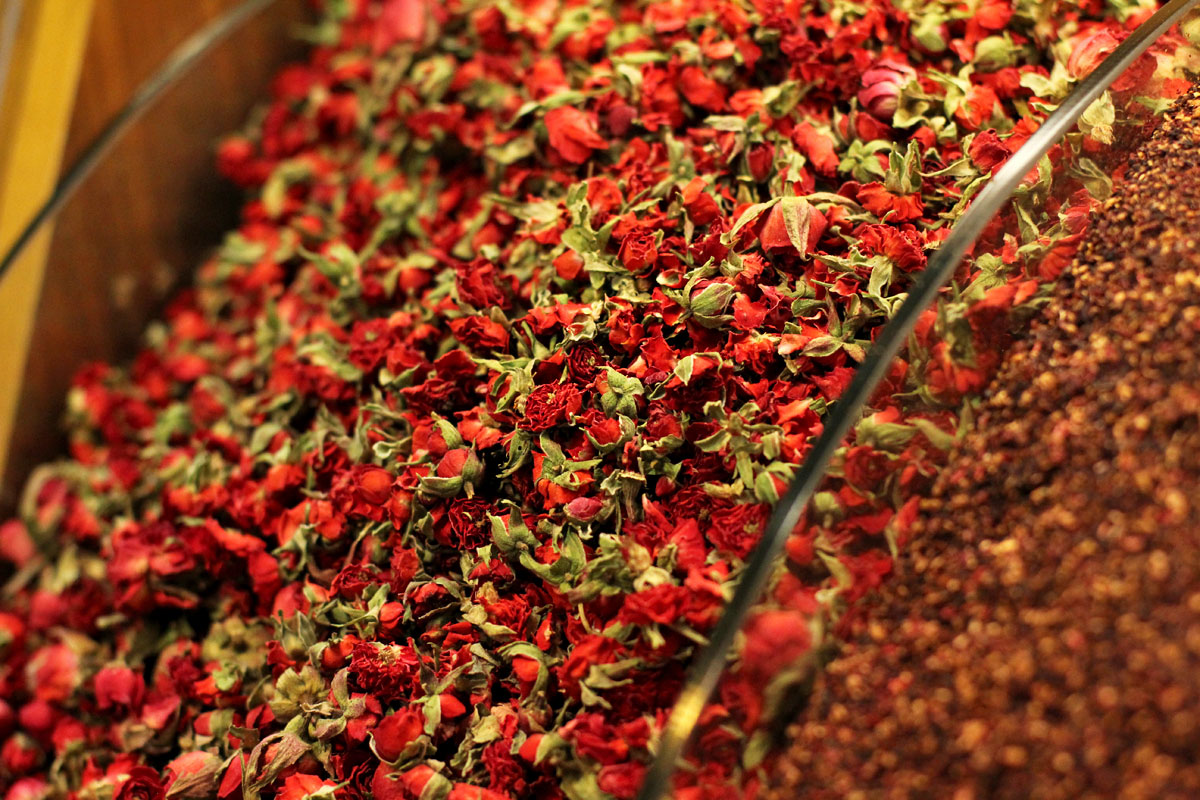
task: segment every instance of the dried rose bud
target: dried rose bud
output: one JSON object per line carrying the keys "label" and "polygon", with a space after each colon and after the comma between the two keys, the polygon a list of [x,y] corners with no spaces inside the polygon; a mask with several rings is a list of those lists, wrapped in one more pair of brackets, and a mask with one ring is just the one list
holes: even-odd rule
{"label": "dried rose bud", "polygon": [[413,767],[403,772],[397,772],[387,764],[381,763],[377,768],[372,781],[372,793],[377,800],[406,800],[423,797],[446,797],[451,787],[450,782],[432,768],[424,764]]}
{"label": "dried rose bud", "polygon": [[101,710],[117,707],[128,709],[135,709],[141,704],[145,689],[144,677],[126,665],[106,666],[98,672],[94,679],[94,689],[98,706]]}
{"label": "dried rose bud", "polygon": [[698,177],[691,180],[681,191],[681,198],[688,215],[696,225],[707,225],[720,216],[720,208],[712,195],[704,191],[708,184],[703,178]]}
{"label": "dried rose bud", "polygon": [[355,486],[358,496],[363,502],[373,505],[381,505],[387,502],[390,496],[392,487],[395,480],[391,473],[384,469],[375,467],[367,467],[358,472],[355,478]]}
{"label": "dried rose bud", "polygon": [[465,783],[455,783],[446,800],[510,800],[509,795]]}
{"label": "dried rose bud", "polygon": [[211,797],[216,791],[222,766],[222,759],[215,755],[204,751],[193,751],[178,757],[166,765],[165,772],[168,776],[167,791],[167,798],[183,798],[187,800]]}
{"label": "dried rose bud", "polygon": [[52,729],[61,714],[49,703],[39,700],[35,700],[19,708],[18,717],[19,724],[25,731],[37,736],[41,737]]}
{"label": "dried rose bud", "polygon": [[323,779],[317,775],[309,773],[295,773],[284,779],[283,786],[276,796],[277,800],[333,800],[335,783]]}
{"label": "dried rose bud", "polygon": [[380,608],[379,617],[380,630],[389,635],[393,635],[399,629],[403,622],[403,618],[405,607],[403,603],[393,601],[386,603]]}
{"label": "dried rose bud", "polygon": [[22,566],[30,560],[36,553],[36,547],[25,525],[16,519],[0,524],[0,558],[18,567]]}
{"label": "dried rose bud", "polygon": [[31,776],[20,779],[13,783],[5,795],[3,800],[43,800],[51,795],[50,787],[44,778],[40,776]]}
{"label": "dried rose bud", "polygon": [[750,172],[755,181],[760,183],[767,180],[771,175],[775,157],[775,145],[768,143],[753,146],[747,153],[747,164]]}
{"label": "dried rose bud", "polygon": [[579,522],[587,522],[596,517],[603,507],[603,503],[600,499],[593,497],[579,497],[569,502],[565,508],[567,516],[574,521]]}
{"label": "dried rose bud", "polygon": [[621,245],[619,255],[623,265],[632,272],[640,272],[654,265],[658,257],[658,253],[653,234],[648,231],[637,231],[626,236]]}
{"label": "dried rose bud", "polygon": [[541,663],[537,660],[528,656],[518,655],[513,658],[512,665],[513,672],[517,678],[522,696],[528,696],[536,682],[541,672]]}
{"label": "dried rose bud", "polygon": [[878,61],[864,73],[861,79],[861,87],[857,96],[862,107],[875,118],[885,122],[891,121],[898,107],[899,94],[904,86],[917,78],[917,72],[909,65],[894,59],[886,58]]}
{"label": "dried rose bud", "polygon": [[1121,38],[1109,28],[1105,27],[1072,38],[1072,49],[1067,62],[1067,70],[1075,79],[1082,79],[1092,72],[1121,42]]}
{"label": "dried rose bud", "polygon": [[439,695],[440,712],[443,719],[454,719],[466,714],[466,706],[454,695],[447,693]]}
{"label": "dried rose bud", "polygon": [[581,256],[571,250],[566,250],[559,256],[553,262],[556,269],[556,273],[565,280],[574,280],[580,275],[584,267],[584,262]]}
{"label": "dried rose bud", "polygon": [[477,483],[482,474],[483,466],[473,449],[457,448],[447,452],[436,468],[436,476],[443,478],[461,477],[465,483]]}
{"label": "dried rose bud", "polygon": [[394,762],[401,758],[407,748],[423,734],[425,722],[424,716],[420,709],[409,706],[382,719],[372,733],[375,751],[384,761]]}
{"label": "dried rose bud", "polygon": [[10,775],[19,776],[30,772],[42,763],[44,756],[43,751],[33,739],[24,733],[16,733],[6,740],[0,748],[0,768]]}
{"label": "dried rose bud", "polygon": [[608,765],[601,769],[597,781],[599,788],[604,792],[616,798],[632,798],[636,796],[638,789],[641,785],[645,775],[646,765],[634,762]]}
{"label": "dried rose bud", "polygon": [[624,103],[613,106],[608,112],[605,119],[608,130],[616,137],[624,137],[629,131],[638,113],[636,108]]}
{"label": "dried rose bud", "polygon": [[80,683],[81,679],[79,672],[79,657],[68,644],[54,644],[45,646],[37,650],[26,665],[25,674],[27,688],[39,699],[52,702],[66,700]]}
{"label": "dried rose bud", "polygon": [[543,119],[548,132],[550,146],[566,161],[573,164],[582,164],[591,157],[591,150],[607,148],[609,144],[598,132],[595,117],[573,107],[563,106],[548,111]]}
{"label": "dried rose bud", "polygon": [[321,702],[329,689],[320,673],[311,666],[307,664],[298,672],[293,669],[286,670],[276,681],[274,698],[270,701],[270,709],[278,720],[286,722],[302,712],[304,707]]}
{"label": "dried rose bud", "polygon": [[114,800],[162,800],[165,793],[162,786],[162,782],[158,776],[158,771],[147,766],[134,766],[130,773],[113,796]]}
{"label": "dried rose bud", "polygon": [[743,655],[743,668],[748,671],[748,675],[757,676],[765,680],[780,673],[787,665],[796,663],[811,647],[811,634],[808,624],[808,620],[802,612],[790,609],[764,611],[751,620],[746,629],[746,643]]}
{"label": "dried rose bud", "polygon": [[55,754],[60,756],[87,738],[88,731],[82,722],[72,717],[64,716],[59,719],[50,735],[50,740]]}

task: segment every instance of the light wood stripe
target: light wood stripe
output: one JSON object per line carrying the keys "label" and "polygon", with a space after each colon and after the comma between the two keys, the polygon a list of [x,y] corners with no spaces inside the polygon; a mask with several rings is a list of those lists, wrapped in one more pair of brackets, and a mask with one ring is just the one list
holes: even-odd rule
{"label": "light wood stripe", "polygon": [[[0,248],[7,248],[50,192],[58,176],[73,109],[92,11],[92,0],[24,0],[0,107]],[[5,466],[24,365],[30,351],[30,338],[51,232],[44,231],[0,284],[0,475]]]}

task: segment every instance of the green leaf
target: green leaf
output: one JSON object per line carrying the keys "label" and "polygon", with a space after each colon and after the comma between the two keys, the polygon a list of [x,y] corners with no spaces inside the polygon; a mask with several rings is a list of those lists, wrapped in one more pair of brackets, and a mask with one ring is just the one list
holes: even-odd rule
{"label": "green leaf", "polygon": [[850,588],[853,584],[853,578],[848,568],[834,555],[823,550],[818,550],[817,553],[834,579],[839,589],[844,590]]}
{"label": "green leaf", "polygon": [[855,427],[856,443],[862,445],[867,445],[886,452],[896,452],[902,449],[917,433],[916,429],[911,426],[897,423],[877,423],[867,417]]}
{"label": "green leaf", "polygon": [[956,440],[955,434],[947,432],[931,420],[924,418],[914,418],[911,423],[937,448],[944,451],[951,450]]}
{"label": "green leaf", "polygon": [[1107,91],[1096,100],[1084,111],[1079,120],[1079,128],[1095,140],[1104,144],[1112,144],[1114,140],[1114,133],[1113,129],[1116,119],[1116,111],[1111,94]]}
{"label": "green leaf", "polygon": [[868,293],[879,297],[883,297],[892,280],[894,267],[891,260],[885,257],[877,259],[871,272],[868,284]]}
{"label": "green leaf", "polygon": [[757,499],[761,502],[773,505],[778,502],[779,498],[774,481],[770,472],[764,469],[757,474],[754,481],[754,491]]}
{"label": "green leaf", "polygon": [[765,211],[769,209],[783,199],[778,197],[765,202],[754,204],[745,210],[731,229],[727,232],[722,234],[720,238],[721,243],[727,246],[731,245],[740,231],[755,220]]}
{"label": "green leaf", "polygon": [[808,244],[812,207],[808,200],[802,197],[790,196],[781,199],[780,205],[786,231],[792,244],[799,253],[804,254],[808,253]]}
{"label": "green leaf", "polygon": [[823,357],[831,355],[841,349],[843,345],[842,341],[832,336],[827,335],[815,338],[807,343],[802,351],[802,355],[809,357]]}
{"label": "green leaf", "polygon": [[695,363],[695,355],[690,355],[678,361],[673,371],[676,377],[685,385],[689,383],[694,371]]}

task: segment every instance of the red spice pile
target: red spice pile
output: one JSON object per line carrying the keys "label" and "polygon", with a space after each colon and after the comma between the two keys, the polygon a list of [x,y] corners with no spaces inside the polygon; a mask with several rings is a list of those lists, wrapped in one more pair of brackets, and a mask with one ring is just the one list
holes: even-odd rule
{"label": "red spice pile", "polygon": [[1198,89],[1175,109],[1133,158],[1126,181],[1104,211],[1045,314],[1007,362],[990,391],[977,427],[940,479],[897,578],[861,608],[847,646],[819,681],[812,704],[792,731],[794,746],[777,774],[773,798],[1045,798],[1193,799],[1200,795],[1200,574],[1200,357],[1200,93]]}
{"label": "red spice pile", "polygon": [[[177,797],[390,799],[631,798],[651,756],[653,739],[765,518],[874,335],[963,207],[1053,105],[1155,5],[1151,2],[810,2],[686,0],[640,4],[537,0],[474,5],[404,0],[329,0],[310,60],[279,75],[271,104],[248,132],[221,147],[221,167],[249,191],[242,224],[169,309],[129,368],[90,367],[70,397],[71,459],[35,475],[21,519],[2,528],[0,555],[16,569],[0,611],[0,775],[10,800]],[[1071,258],[1105,176],[1080,168],[1049,197],[1039,182],[988,235],[989,254],[963,269],[955,292],[925,318],[808,524],[794,536],[772,610],[752,625],[738,674],[703,720],[695,768],[681,778],[681,799],[725,798],[757,788],[746,741],[762,718],[761,687],[781,666],[819,647],[822,621],[889,572],[897,509],[934,475],[960,399],[982,387],[998,362],[1010,308],[1028,301]],[[1112,102],[1177,85],[1169,58],[1150,55],[1039,173],[1045,182],[1110,139]]]}

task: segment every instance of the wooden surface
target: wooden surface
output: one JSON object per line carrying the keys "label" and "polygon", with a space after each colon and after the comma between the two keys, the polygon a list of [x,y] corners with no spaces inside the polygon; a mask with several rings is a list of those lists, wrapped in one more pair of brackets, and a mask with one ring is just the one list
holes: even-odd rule
{"label": "wooden surface", "polygon": [[[0,508],[13,503],[31,467],[62,452],[63,442],[59,427],[65,394],[76,369],[90,361],[126,362],[135,353],[140,335],[173,289],[236,222],[238,195],[216,175],[212,149],[220,135],[241,127],[253,107],[265,97],[270,78],[280,65],[304,51],[294,36],[296,24],[306,19],[303,0],[278,0],[176,86],[136,126],[92,176],[57,221],[24,374],[8,462],[0,482]],[[69,164],[160,62],[186,37],[237,0],[95,0],[95,12],[84,60],[83,75],[66,149]]]}
{"label": "wooden surface", "polygon": [[[0,88],[0,252],[6,251],[52,188],[59,170],[88,31],[91,0],[22,0],[10,59],[4,66],[5,82]],[[7,443],[15,424],[20,382],[34,325],[34,317],[51,233],[49,229],[36,238],[0,282],[0,471],[4,468]],[[17,0],[0,0],[0,13],[7,19]]]}

